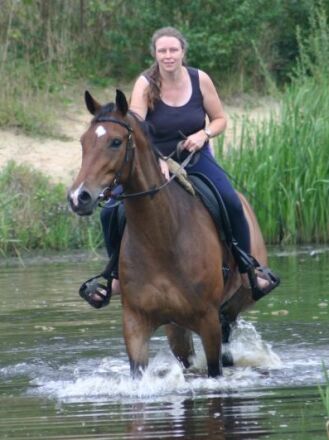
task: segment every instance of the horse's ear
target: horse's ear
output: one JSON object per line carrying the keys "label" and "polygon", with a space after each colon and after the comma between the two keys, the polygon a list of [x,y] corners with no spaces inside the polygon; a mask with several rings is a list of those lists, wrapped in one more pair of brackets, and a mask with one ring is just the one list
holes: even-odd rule
{"label": "horse's ear", "polygon": [[85,101],[87,108],[91,114],[95,115],[100,110],[102,106],[92,97],[90,93],[86,90],[85,93]]}
{"label": "horse's ear", "polygon": [[121,90],[117,89],[116,92],[116,105],[119,112],[124,116],[127,114],[128,110],[128,104],[125,95]]}

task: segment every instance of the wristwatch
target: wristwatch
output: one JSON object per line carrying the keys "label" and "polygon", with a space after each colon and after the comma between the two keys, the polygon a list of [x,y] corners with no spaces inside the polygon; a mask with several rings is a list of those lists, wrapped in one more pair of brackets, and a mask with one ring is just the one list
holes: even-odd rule
{"label": "wristwatch", "polygon": [[210,129],[206,127],[204,130],[204,131],[206,134],[208,138],[209,141],[210,137],[211,139],[212,133]]}

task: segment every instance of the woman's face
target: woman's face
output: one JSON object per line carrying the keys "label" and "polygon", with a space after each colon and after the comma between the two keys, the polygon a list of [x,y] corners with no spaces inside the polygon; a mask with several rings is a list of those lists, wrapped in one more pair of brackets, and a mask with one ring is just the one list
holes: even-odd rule
{"label": "woman's face", "polygon": [[176,37],[164,36],[157,39],[155,45],[155,58],[158,63],[159,67],[165,71],[169,72],[174,71],[178,68],[182,66],[185,53],[180,42]]}

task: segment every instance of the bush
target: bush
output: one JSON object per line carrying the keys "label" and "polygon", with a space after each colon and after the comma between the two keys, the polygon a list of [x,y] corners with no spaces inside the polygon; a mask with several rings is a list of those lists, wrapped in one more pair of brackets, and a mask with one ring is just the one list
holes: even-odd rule
{"label": "bush", "polygon": [[18,255],[21,251],[37,249],[58,250],[84,248],[96,248],[102,244],[101,229],[97,216],[81,218],[70,212],[66,199],[66,189],[64,185],[50,183],[49,179],[40,173],[22,165],[17,165],[11,161],[0,175],[0,204],[1,208],[0,223],[0,252],[4,255]]}

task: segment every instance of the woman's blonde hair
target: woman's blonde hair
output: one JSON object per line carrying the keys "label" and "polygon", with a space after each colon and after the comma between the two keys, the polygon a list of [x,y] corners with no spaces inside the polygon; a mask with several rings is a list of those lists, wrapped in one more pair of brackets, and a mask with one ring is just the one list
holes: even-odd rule
{"label": "woman's blonde hair", "polygon": [[[158,63],[154,62],[152,66],[144,72],[144,76],[148,79],[149,83],[147,90],[147,96],[148,108],[153,109],[156,102],[160,100],[161,86],[161,80]],[[182,33],[173,27],[164,27],[155,31],[151,39],[150,50],[152,56],[155,57],[156,45],[157,40],[162,37],[173,37],[179,40],[180,44],[186,55],[188,44],[185,38]],[[185,56],[183,62],[185,65],[186,63]]]}

